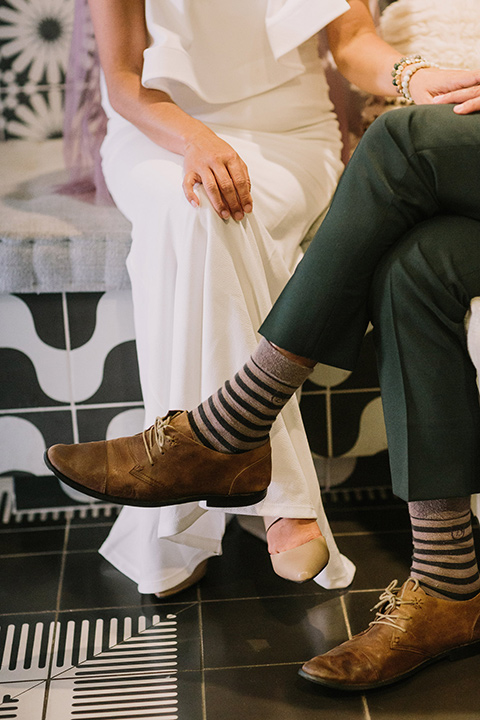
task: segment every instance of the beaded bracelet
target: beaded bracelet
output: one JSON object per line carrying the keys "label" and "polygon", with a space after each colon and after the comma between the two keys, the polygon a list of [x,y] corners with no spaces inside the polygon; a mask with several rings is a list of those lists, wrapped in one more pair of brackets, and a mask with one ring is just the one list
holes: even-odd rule
{"label": "beaded bracelet", "polygon": [[397,90],[397,92],[401,94],[401,77],[403,72],[407,66],[423,61],[425,59],[420,55],[402,57],[399,61],[394,64],[391,74],[393,78],[392,83]]}
{"label": "beaded bracelet", "polygon": [[400,88],[401,93],[406,100],[412,103],[414,102],[412,97],[410,93],[409,87],[410,81],[413,75],[420,69],[425,68],[432,67],[431,63],[427,61],[423,61],[413,66],[410,69],[406,70],[402,76],[401,84]]}
{"label": "beaded bracelet", "polygon": [[416,55],[402,58],[396,63],[395,63],[391,74],[393,78],[392,83],[395,87],[398,93],[402,95],[406,100],[413,103],[414,102],[409,90],[409,86],[411,78],[417,71],[423,68],[434,67],[438,67],[418,54]]}

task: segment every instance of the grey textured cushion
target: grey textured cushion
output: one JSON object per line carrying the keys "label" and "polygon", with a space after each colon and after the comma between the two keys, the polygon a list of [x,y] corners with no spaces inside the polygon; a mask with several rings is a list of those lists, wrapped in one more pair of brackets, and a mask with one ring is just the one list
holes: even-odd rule
{"label": "grey textured cushion", "polygon": [[125,262],[131,242],[130,225],[115,207],[94,205],[72,197],[58,194],[54,189],[66,180],[62,151],[62,139],[41,142],[17,140],[0,143],[0,293],[105,291],[130,287]]}

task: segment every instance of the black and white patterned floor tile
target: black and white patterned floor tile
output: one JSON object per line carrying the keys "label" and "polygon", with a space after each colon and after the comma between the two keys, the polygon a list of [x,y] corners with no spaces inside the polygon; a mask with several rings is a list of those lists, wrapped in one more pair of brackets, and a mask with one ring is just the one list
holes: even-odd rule
{"label": "black and white patterned floor tile", "polygon": [[46,686],[45,682],[31,681],[30,682],[2,683],[0,691],[0,720],[28,720],[42,720],[43,708]]}
{"label": "black and white patterned floor tile", "polygon": [[55,623],[49,616],[45,619],[23,618],[4,618],[0,631],[2,654],[0,669],[0,720],[11,718],[17,720],[80,720],[126,718],[162,718],[166,720],[193,720],[196,714],[193,706],[193,716],[179,713],[182,707],[192,707],[192,694],[187,684],[182,698],[182,672],[190,671],[196,676],[199,670],[199,637],[195,631],[196,607],[190,606],[178,613],[163,609],[160,613],[153,609],[151,614],[125,610],[96,613],[72,613]]}

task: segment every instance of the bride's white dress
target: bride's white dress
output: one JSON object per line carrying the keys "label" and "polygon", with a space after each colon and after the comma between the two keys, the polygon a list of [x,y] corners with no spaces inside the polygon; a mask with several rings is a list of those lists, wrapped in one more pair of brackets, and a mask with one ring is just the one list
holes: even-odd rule
{"label": "bride's white dress", "polygon": [[[301,256],[300,244],[317,217],[326,209],[342,169],[339,157],[342,144],[313,34],[348,7],[344,0],[264,0],[191,2],[147,2],[147,17],[153,45],[145,54],[144,84],[167,91],[182,108],[205,123],[237,150],[248,166],[255,210],[240,222],[221,220],[212,209],[202,187],[197,187],[202,205],[196,210],[187,203],[182,190],[183,158],[158,146],[113,111],[104,92],[104,102],[109,119],[107,136],[102,148],[104,176],[117,206],[132,223],[132,247],[127,263],[131,279],[140,374],[146,410],[145,426],[171,409],[190,409],[212,393],[243,364],[258,343],[257,330]],[[183,582],[202,560],[219,553],[228,515],[220,510],[206,510],[202,502],[159,509],[124,508],[101,549],[103,556],[138,584],[140,593],[160,592]],[[297,398],[292,398],[280,415],[272,430],[273,478],[266,499],[254,507],[231,509],[232,513],[265,516],[316,517],[330,548],[331,560],[316,581],[328,588],[349,585],[355,567],[338,552],[323,511],[317,478],[300,416]]]}

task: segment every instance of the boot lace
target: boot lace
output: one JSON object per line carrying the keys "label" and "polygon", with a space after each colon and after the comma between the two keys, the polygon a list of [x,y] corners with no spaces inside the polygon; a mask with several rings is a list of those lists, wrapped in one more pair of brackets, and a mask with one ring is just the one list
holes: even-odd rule
{"label": "boot lace", "polygon": [[[393,580],[380,597],[379,602],[370,611],[377,611],[375,619],[369,623],[370,626],[377,625],[386,625],[401,631],[402,632],[407,632],[407,630],[397,623],[401,620],[408,620],[409,618],[398,609],[403,605],[411,605],[415,604],[415,600],[406,600],[398,596],[401,586],[397,586],[397,580]],[[412,579],[414,584],[413,592],[420,586],[418,580]]]}
{"label": "boot lace", "polygon": [[155,445],[157,446],[161,454],[164,454],[165,440],[166,440],[165,429],[170,424],[170,414],[165,417],[157,417],[153,425],[142,432],[142,437],[145,449],[149,462],[153,466],[154,462],[152,454]]}

